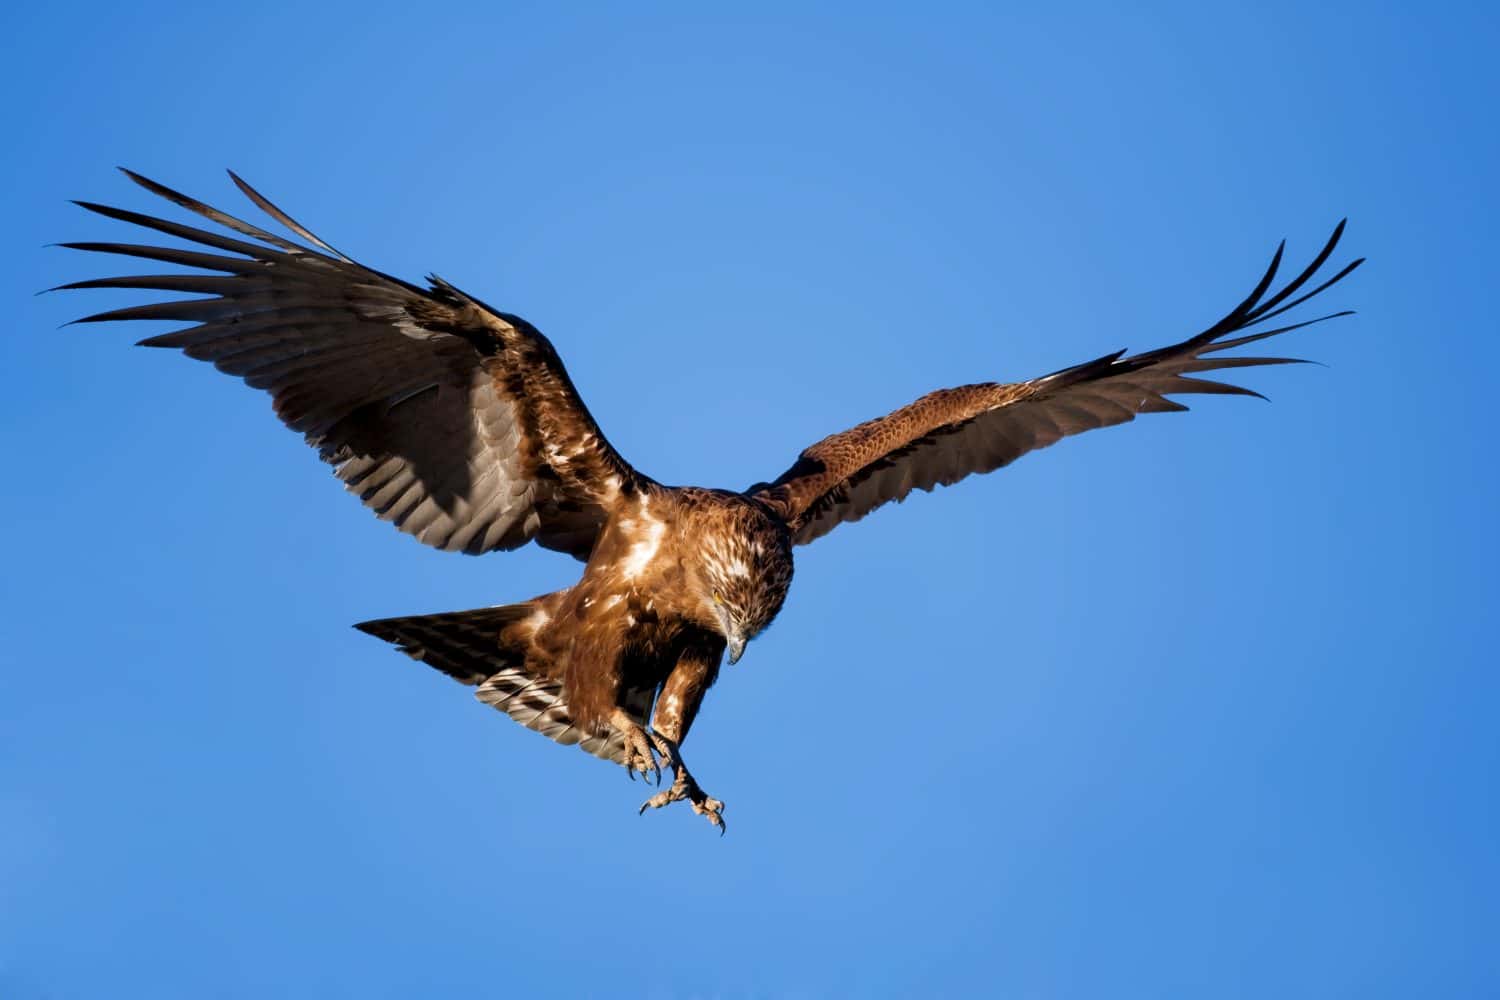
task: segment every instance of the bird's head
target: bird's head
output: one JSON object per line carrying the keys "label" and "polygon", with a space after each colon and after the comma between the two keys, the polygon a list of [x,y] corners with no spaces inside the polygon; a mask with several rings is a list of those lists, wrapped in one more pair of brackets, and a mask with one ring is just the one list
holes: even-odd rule
{"label": "bird's head", "polygon": [[768,518],[760,525],[761,517],[737,518],[733,530],[703,533],[699,545],[701,593],[705,621],[726,640],[729,664],[734,664],[742,655],[746,644],[769,625],[781,608],[790,584],[793,568],[790,540],[786,532]]}

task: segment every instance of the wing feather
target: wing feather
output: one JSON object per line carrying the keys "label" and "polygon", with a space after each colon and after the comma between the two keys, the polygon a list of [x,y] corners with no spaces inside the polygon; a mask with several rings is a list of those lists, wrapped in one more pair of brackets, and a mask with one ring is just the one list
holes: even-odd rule
{"label": "wing feather", "polygon": [[262,212],[313,246],[309,248],[126,170],[141,187],[237,235],[233,236],[92,202],[77,202],[91,212],[216,251],[105,242],[64,243],[70,249],[163,262],[195,269],[195,273],[94,278],[63,285],[58,289],[143,289],[197,296],[111,309],[76,322],[169,321],[194,325],[143,339],[144,346],[174,348],[270,393],[277,417],[306,440],[373,512],[429,546],[471,553],[515,548],[531,540],[584,559],[618,497],[650,483],[612,448],[585,407],[551,343],[524,319],[495,310],[438,278],[425,289],[358,264],[317,237],[232,173],[233,182]]}
{"label": "wing feather", "polygon": [[1251,293],[1213,326],[1177,344],[1129,357],[1121,351],[1027,382],[977,384],[936,391],[888,415],[831,436],[805,450],[794,465],[773,482],[755,486],[746,491],[778,511],[791,526],[795,540],[804,545],[843,522],[856,521],[886,502],[900,502],[914,489],[928,490],[1000,468],[1030,451],[1049,446],[1069,435],[1132,421],[1138,413],[1186,411],[1186,405],[1168,397],[1185,394],[1262,396],[1250,388],[1193,376],[1212,371],[1303,362],[1289,357],[1222,357],[1218,353],[1351,313],[1342,311],[1252,334],[1242,332],[1284,313],[1337,283],[1364,261],[1359,258],[1299,296],[1333,253],[1346,226],[1342,220],[1311,264],[1268,298],[1286,250],[1283,241]]}

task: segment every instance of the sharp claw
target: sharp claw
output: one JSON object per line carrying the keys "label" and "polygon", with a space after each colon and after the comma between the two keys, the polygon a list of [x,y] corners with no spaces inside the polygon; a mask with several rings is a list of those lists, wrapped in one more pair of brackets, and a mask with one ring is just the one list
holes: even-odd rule
{"label": "sharp claw", "polygon": [[640,770],[643,782],[661,788],[663,769],[673,770],[673,780],[667,789],[659,791],[640,805],[636,814],[641,817],[650,809],[659,809],[678,801],[688,801],[696,814],[705,816],[719,831],[721,838],[727,831],[727,825],[722,817],[723,803],[706,795],[686,771],[673,743],[647,730],[635,734],[640,742],[631,741],[628,773],[633,781],[636,770]]}

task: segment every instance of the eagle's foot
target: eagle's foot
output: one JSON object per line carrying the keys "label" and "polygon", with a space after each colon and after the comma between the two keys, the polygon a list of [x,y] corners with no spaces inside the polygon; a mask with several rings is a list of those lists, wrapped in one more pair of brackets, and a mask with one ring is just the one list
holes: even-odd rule
{"label": "eagle's foot", "polygon": [[[659,747],[653,735],[626,717],[618,717],[611,720],[624,742],[622,763],[633,781],[638,770],[643,776],[643,780],[651,780],[652,775],[659,786],[661,775],[661,766],[656,757]],[[663,759],[671,767],[670,758],[663,753]]]}
{"label": "eagle's foot", "polygon": [[679,758],[675,766],[676,776],[671,786],[648,799],[639,809],[642,814],[649,808],[661,808],[674,802],[686,800],[690,803],[695,813],[706,817],[712,825],[718,829],[721,835],[725,832],[726,826],[722,815],[724,803],[705,794],[690,773],[682,766]]}

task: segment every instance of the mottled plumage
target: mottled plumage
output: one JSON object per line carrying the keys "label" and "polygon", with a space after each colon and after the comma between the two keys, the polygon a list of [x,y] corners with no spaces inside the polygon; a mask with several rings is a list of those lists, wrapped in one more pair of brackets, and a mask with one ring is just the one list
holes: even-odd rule
{"label": "mottled plumage", "polygon": [[1127,357],[1123,351],[1034,380],[948,388],[813,445],[779,478],[739,492],[662,486],[633,468],[612,448],[580,399],[551,343],[521,317],[497,311],[434,276],[426,289],[366,268],[330,247],[231,174],[250,201],[304,242],[278,236],[127,171],[136,183],[245,239],[83,201],[88,210],[196,244],[194,250],[119,243],[70,243],[63,246],[181,265],[194,272],[87,280],[60,287],[152,289],[197,296],[113,310],[83,320],[173,320],[194,324],[140,343],[176,348],[270,393],[277,416],[306,440],[373,512],[427,545],[474,554],[516,548],[532,540],[586,562],[577,584],[518,604],[366,622],[357,626],[475,689],[478,697],[529,728],[642,774],[672,769],[674,782],[645,805],[685,800],[722,830],[722,803],[703,793],[678,752],[727,650],[731,664],[780,611],[792,578],[792,550],[891,501],[996,468],[1071,434],[1133,420],[1137,414],[1187,409],[1169,397],[1192,393],[1252,394],[1248,389],[1194,377],[1218,369],[1287,363],[1293,359],[1225,356],[1219,353],[1344,313],[1247,333],[1347,276],[1359,259],[1306,291],[1340,240],[1343,222],[1307,269],[1272,294],[1282,248],[1253,292],[1217,324],[1177,345]]}

